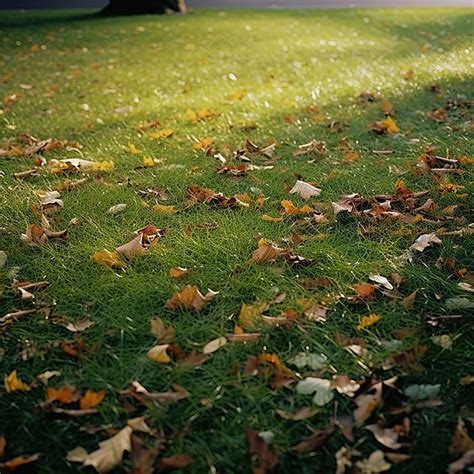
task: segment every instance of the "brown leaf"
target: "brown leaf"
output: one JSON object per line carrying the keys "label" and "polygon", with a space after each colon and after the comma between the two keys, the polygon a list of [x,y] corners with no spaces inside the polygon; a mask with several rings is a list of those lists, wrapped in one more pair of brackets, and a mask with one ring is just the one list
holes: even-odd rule
{"label": "brown leaf", "polygon": [[295,421],[299,421],[303,420],[308,419],[319,413],[320,409],[312,407],[301,407],[294,412],[290,412],[278,409],[276,411],[283,419]]}
{"label": "brown leaf", "polygon": [[260,263],[271,262],[276,260],[276,258],[287,253],[287,250],[280,248],[273,244],[264,240],[265,239],[260,239],[258,249],[254,250],[251,255],[251,259],[255,262]]}
{"label": "brown leaf", "polygon": [[326,429],[317,431],[313,434],[300,442],[291,448],[292,451],[297,452],[313,452],[317,450],[325,444],[328,440],[331,435],[334,431],[334,425],[330,424]]}
{"label": "brown leaf", "polygon": [[171,326],[166,327],[162,319],[158,317],[150,321],[150,331],[156,338],[158,343],[169,343],[174,339],[175,335],[175,329]]}
{"label": "brown leaf", "polygon": [[382,401],[382,383],[380,382],[371,387],[369,391],[370,393],[360,395],[355,398],[355,402],[357,406],[353,413],[354,418],[357,424],[360,425],[371,416],[372,412],[381,405]]}
{"label": "brown leaf", "polygon": [[197,287],[188,285],[181,290],[177,292],[169,299],[167,301],[165,306],[169,309],[183,309],[198,312],[205,306],[211,302],[214,297],[219,292],[215,292],[209,289],[205,296],[202,294]]}
{"label": "brown leaf", "polygon": [[402,446],[402,444],[398,442],[399,433],[392,428],[385,428],[379,423],[375,424],[372,424],[365,427],[368,430],[372,432],[376,440],[384,446],[394,450],[400,449]]}
{"label": "brown leaf", "polygon": [[194,458],[187,454],[176,454],[171,456],[162,458],[160,460],[159,469],[165,471],[169,471],[177,469],[183,469],[189,466],[194,462]]}
{"label": "brown leaf", "polygon": [[248,451],[252,458],[252,469],[254,474],[263,474],[275,468],[278,462],[278,456],[275,450],[270,446],[266,442],[259,434],[259,433],[247,427],[245,429]]}

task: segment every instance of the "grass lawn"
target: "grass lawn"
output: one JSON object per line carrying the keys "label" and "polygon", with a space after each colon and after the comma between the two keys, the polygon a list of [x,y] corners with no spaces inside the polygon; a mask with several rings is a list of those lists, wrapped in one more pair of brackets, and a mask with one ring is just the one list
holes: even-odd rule
{"label": "grass lawn", "polygon": [[[116,458],[117,472],[153,472],[153,463],[161,470],[187,464],[186,472],[266,472],[279,460],[274,472],[335,473],[336,455],[344,446],[358,450],[348,462],[365,474],[390,469],[397,473],[441,473],[468,448],[450,448],[454,433],[463,434],[457,419],[472,420],[473,339],[469,324],[473,306],[472,163],[473,13],[464,9],[382,10],[289,11],[201,10],[186,16],[153,16],[101,19],[70,13],[0,13],[0,122],[0,377],[11,376],[0,390],[0,431],[7,443],[0,461],[41,452],[26,468],[39,473],[76,472],[82,465],[66,460],[67,453],[80,445],[90,454],[134,418],[144,416],[151,433],[134,429],[133,455]],[[187,285],[217,292],[198,312],[188,309],[196,302],[168,300]],[[307,200],[289,191],[298,179],[322,190]],[[149,223],[164,231],[140,236],[127,250],[115,251]],[[203,346],[224,336],[228,343],[203,359]],[[421,234],[436,240],[422,251],[410,248]],[[105,395],[100,403],[76,400],[88,390]],[[378,467],[365,460],[376,450],[388,453]],[[121,269],[98,263],[105,248]],[[176,331],[174,339],[155,322],[153,335],[149,323],[157,318]],[[129,385],[136,380],[150,392],[169,395],[136,394]],[[98,161],[86,169],[63,159]],[[37,193],[59,190],[61,203]],[[190,270],[176,279],[169,272],[177,266]],[[47,238],[47,233],[65,230],[68,238]],[[26,386],[11,381],[13,371]],[[45,371],[61,371],[46,381]],[[35,168],[29,176],[13,175]],[[396,453],[410,456],[402,463]]]}

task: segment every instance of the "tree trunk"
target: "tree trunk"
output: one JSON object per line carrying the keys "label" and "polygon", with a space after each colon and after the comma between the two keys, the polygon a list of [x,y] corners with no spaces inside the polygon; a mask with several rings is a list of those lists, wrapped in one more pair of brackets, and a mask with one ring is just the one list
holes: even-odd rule
{"label": "tree trunk", "polygon": [[108,15],[123,15],[146,14],[164,14],[170,12],[179,12],[183,14],[187,14],[187,6],[185,0],[109,0],[109,4],[101,11],[101,14]]}

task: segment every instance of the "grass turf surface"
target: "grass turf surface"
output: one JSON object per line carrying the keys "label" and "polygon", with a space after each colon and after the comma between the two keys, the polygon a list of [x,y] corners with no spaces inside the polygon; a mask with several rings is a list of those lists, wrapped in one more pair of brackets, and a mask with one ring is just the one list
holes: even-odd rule
{"label": "grass turf surface", "polygon": [[[97,349],[78,360],[57,347],[23,361],[21,351],[28,345],[40,353],[50,341],[73,340],[70,332],[38,313],[13,323],[1,333],[1,367],[3,376],[15,369],[27,383],[46,370],[60,370],[62,374],[49,382],[56,387],[69,383],[107,392],[96,416],[75,419],[53,414],[39,407],[45,388],[37,387],[28,392],[0,393],[1,432],[7,437],[9,456],[40,451],[46,455],[37,472],[68,472],[78,467],[65,461],[66,452],[79,445],[92,452],[107,433],[88,434],[78,428],[86,423],[121,428],[129,417],[146,414],[149,424],[164,431],[168,439],[160,457],[183,452],[195,457],[190,472],[245,472],[251,469],[243,428],[273,432],[280,459],[276,472],[329,472],[335,469],[334,452],[349,442],[337,431],[318,452],[297,455],[288,448],[327,424],[334,410],[330,403],[311,419],[296,422],[281,419],[275,409],[291,410],[312,402],[293,388],[272,390],[265,379],[242,374],[247,357],[265,352],[277,354],[283,362],[300,351],[325,353],[333,370],[361,381],[374,371],[380,379],[399,374],[400,389],[414,383],[441,384],[442,406],[412,412],[408,462],[393,465],[393,472],[444,472],[451,458],[447,452],[459,413],[470,399],[470,388],[457,382],[474,371],[467,309],[454,310],[465,317],[432,328],[426,317],[454,314],[443,304],[449,297],[467,297],[449,265],[434,266],[439,257],[456,259],[455,267],[462,270],[472,264],[472,237],[440,236],[443,242],[417,256],[412,264],[401,265],[397,258],[422,233],[434,232],[441,226],[431,223],[378,222],[367,235],[359,230],[364,219],[327,214],[330,222],[299,233],[323,235],[293,248],[301,255],[317,260],[311,267],[294,267],[282,262],[258,264],[248,261],[258,234],[283,246],[282,239],[290,237],[292,217],[278,223],[262,221],[261,214],[280,215],[280,200],[290,198],[300,206],[303,202],[285,191],[285,182],[293,185],[296,173],[306,181],[317,182],[323,193],[309,204],[335,202],[345,193],[392,194],[400,176],[412,191],[427,190],[440,209],[457,204],[456,220],[441,224],[452,232],[470,221],[472,173],[450,176],[448,180],[465,188],[442,194],[432,175],[415,176],[410,172],[424,148],[431,145],[455,158],[472,153],[470,116],[451,110],[447,122],[435,122],[425,113],[472,93],[472,12],[465,10],[404,10],[278,11],[198,11],[187,17],[76,18],[73,13],[1,13],[1,96],[22,95],[2,112],[0,138],[4,140],[26,133],[42,138],[54,137],[80,142],[84,159],[115,161],[113,171],[94,175],[82,189],[61,193],[65,206],[52,219],[54,230],[69,228],[68,242],[34,247],[23,245],[19,237],[28,224],[41,223],[30,208],[37,200],[34,190],[53,190],[65,177],[46,173],[18,182],[11,174],[31,168],[34,158],[1,158],[1,248],[9,255],[1,274],[0,316],[15,310],[44,307],[71,320],[87,317],[96,323],[80,335],[87,345]],[[199,368],[184,368],[174,363],[164,365],[146,359],[155,338],[150,334],[150,320],[157,316],[176,329],[175,343],[188,352],[232,330],[242,303],[269,301],[286,292],[286,300],[269,308],[272,317],[294,307],[300,314],[297,325],[290,330],[259,327],[262,336],[258,344],[227,344]],[[236,179],[216,174],[218,162],[193,148],[194,138],[214,137],[216,150],[224,143],[236,150],[247,136],[258,145],[278,141],[274,169],[256,170]],[[123,271],[114,271],[90,260],[92,253],[106,248],[111,250],[133,238],[133,232],[149,223],[169,230],[149,254],[132,260]],[[349,304],[344,296],[353,294],[352,285],[367,281],[370,272],[388,276],[392,271],[401,274],[403,297],[420,288],[414,306],[408,310],[384,297],[358,305]],[[152,391],[164,391],[176,382],[187,388],[192,396],[167,407],[139,407],[131,415],[118,392],[134,379]],[[205,204],[186,208],[186,188],[194,183],[230,195],[248,193],[253,200],[247,209],[210,209]],[[220,292],[199,314],[165,309],[165,301],[185,283]],[[378,136],[368,131],[368,124],[385,119],[377,103],[361,103],[354,98],[362,91],[378,92],[395,107],[394,118],[403,134]],[[169,217],[144,206],[138,191],[152,186],[166,187],[180,212]],[[331,301],[326,323],[306,321],[296,300],[326,298]],[[335,340],[337,330],[349,337],[364,337],[368,354],[363,365]],[[329,152],[315,161],[291,155],[297,146],[313,139],[325,140]],[[13,279],[50,282],[49,288],[36,292],[35,301],[23,300],[10,286]],[[140,121],[155,120],[174,131],[173,137],[155,140],[135,128]],[[355,445],[364,457],[383,447],[362,427],[355,429]],[[403,353],[426,344],[420,371],[405,361]],[[344,136],[361,155],[357,161],[347,162],[338,146]],[[378,323],[360,332],[355,328],[363,315],[374,312],[382,317]],[[176,265],[195,269],[183,282],[171,279],[167,271]],[[304,279],[331,277],[332,287],[305,290]],[[205,108],[216,115],[196,123],[186,118],[186,111]],[[429,337],[447,333],[454,339],[452,350],[439,347]],[[166,166],[135,170],[146,156],[161,158]],[[45,154],[46,160],[78,157],[77,152],[61,150]],[[384,371],[382,362],[392,354],[401,354],[398,365]],[[338,394],[339,411],[350,413],[355,404]],[[125,211],[113,216],[106,211],[118,202],[128,204]],[[242,89],[248,94],[230,105],[227,98]],[[400,328],[416,328],[409,337],[396,336]],[[262,193],[267,199],[262,209],[255,206],[255,200]],[[344,124],[341,133],[331,133],[332,122]],[[443,92],[435,94],[426,89],[436,83]],[[134,108],[124,115],[113,110],[130,106]],[[79,226],[67,226],[73,217],[81,221]],[[131,154],[128,145],[133,143],[140,153]],[[389,147],[393,154],[373,154]],[[259,128],[246,130],[241,127],[256,123]],[[411,69],[413,78],[402,76]]]}

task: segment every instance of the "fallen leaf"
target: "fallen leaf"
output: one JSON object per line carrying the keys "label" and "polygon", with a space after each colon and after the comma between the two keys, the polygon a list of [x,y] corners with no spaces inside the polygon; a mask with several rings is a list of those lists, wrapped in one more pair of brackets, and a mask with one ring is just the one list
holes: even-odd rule
{"label": "fallen leaf", "polygon": [[359,324],[356,327],[357,330],[361,330],[366,328],[378,322],[381,318],[378,314],[374,313],[370,314],[362,317]]}
{"label": "fallen leaf", "polygon": [[167,471],[179,469],[183,469],[189,466],[194,462],[194,458],[190,455],[186,454],[174,454],[176,455],[160,458],[159,469],[163,471]]}
{"label": "fallen leaf", "polygon": [[376,450],[366,459],[362,461],[357,461],[356,465],[360,470],[362,474],[376,474],[382,472],[388,471],[392,466],[385,460],[384,454],[381,450]]}
{"label": "fallen leaf", "polygon": [[27,384],[21,381],[17,376],[16,370],[14,370],[4,378],[4,386],[7,393],[10,393],[14,391],[30,391],[31,387]]}
{"label": "fallen leaf", "polygon": [[369,280],[370,280],[377,283],[382,285],[384,287],[389,290],[393,290],[394,289],[393,285],[389,282],[387,278],[377,274],[369,274]]}
{"label": "fallen leaf", "polygon": [[332,400],[334,396],[331,386],[331,382],[329,380],[318,378],[312,377],[308,377],[298,383],[296,387],[296,391],[300,394],[305,395],[314,393],[313,400],[314,403],[319,406],[324,406]]}
{"label": "fallen leaf", "polygon": [[107,212],[107,214],[115,215],[119,213],[124,211],[127,207],[127,204],[120,203],[109,208]]}
{"label": "fallen leaf", "polygon": [[240,311],[239,318],[239,326],[246,329],[255,329],[257,324],[261,319],[262,314],[268,309],[268,304],[264,302],[257,302],[251,305],[243,303]]}
{"label": "fallen leaf", "polygon": [[204,354],[208,354],[212,353],[216,351],[222,347],[227,343],[227,341],[226,337],[220,337],[211,341],[204,346],[203,351]]}
{"label": "fallen leaf", "polygon": [[252,468],[254,474],[263,474],[274,469],[278,462],[278,456],[276,452],[259,433],[247,427],[245,429],[248,451],[252,458]]}
{"label": "fallen leaf", "polygon": [[290,189],[290,194],[299,194],[302,198],[306,200],[314,196],[319,196],[322,190],[308,183],[300,180],[297,180],[294,186]]}
{"label": "fallen leaf", "polygon": [[9,460],[5,462],[0,463],[0,468],[4,468],[7,473],[15,470],[25,465],[38,461],[41,457],[40,453],[36,453],[28,456],[19,456]]}
{"label": "fallen leaf", "polygon": [[426,234],[421,235],[416,239],[414,244],[409,248],[421,252],[423,252],[426,248],[431,246],[433,244],[440,244],[443,242],[436,236],[436,233]]}
{"label": "fallen leaf", "polygon": [[287,420],[296,421],[300,421],[308,419],[320,412],[319,408],[309,407],[301,407],[294,412],[290,412],[278,409],[276,411],[280,417]]}
{"label": "fallen leaf", "polygon": [[111,268],[122,268],[126,265],[121,259],[119,253],[116,251],[111,252],[105,249],[103,251],[99,251],[94,253],[91,257],[92,260],[103,265],[107,266]]}
{"label": "fallen leaf", "polygon": [[97,407],[96,406],[101,403],[105,396],[105,390],[101,390],[95,393],[93,390],[88,389],[84,395],[79,399],[80,407],[81,410]]}
{"label": "fallen leaf", "polygon": [[167,364],[171,362],[171,358],[169,356],[167,352],[168,347],[169,349],[169,344],[161,344],[153,347],[148,351],[147,356],[150,359],[156,362],[160,363]]}
{"label": "fallen leaf", "polygon": [[176,309],[180,308],[198,312],[205,306],[209,304],[217,293],[209,289],[205,296],[199,290],[199,289],[193,286],[188,285],[181,290],[177,292],[169,299],[167,301],[165,305],[167,309]]}
{"label": "fallen leaf", "polygon": [[254,262],[261,263],[270,262],[275,261],[278,257],[286,254],[287,250],[280,248],[272,243],[262,239],[258,242],[258,248],[252,252],[251,257]]}
{"label": "fallen leaf", "polygon": [[100,448],[93,452],[89,453],[83,461],[84,466],[92,466],[100,473],[109,472],[122,463],[123,455],[125,451],[131,451],[132,448],[131,443],[132,427],[126,426],[115,435],[108,439],[99,443]]}
{"label": "fallen leaf", "polygon": [[402,444],[398,442],[399,433],[392,428],[385,428],[378,423],[374,424],[368,425],[364,428],[372,432],[376,440],[384,446],[394,450],[400,449],[402,446]]}
{"label": "fallen leaf", "polygon": [[80,395],[78,391],[74,385],[65,385],[57,389],[53,387],[48,387],[46,393],[46,401],[50,403],[57,401],[63,404],[69,404],[79,399]]}

